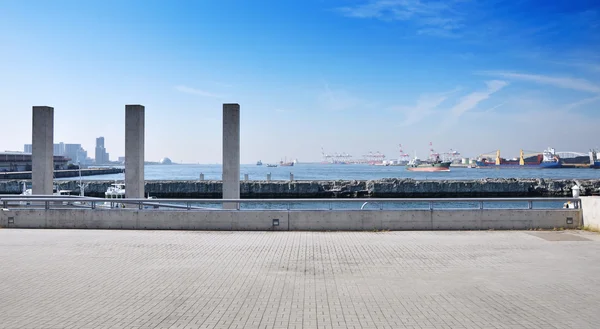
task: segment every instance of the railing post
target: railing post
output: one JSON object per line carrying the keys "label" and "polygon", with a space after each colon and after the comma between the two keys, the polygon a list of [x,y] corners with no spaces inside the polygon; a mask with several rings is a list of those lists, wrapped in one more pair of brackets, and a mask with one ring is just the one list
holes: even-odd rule
{"label": "railing post", "polygon": [[531,200],[529,200],[528,203],[528,209],[532,209],[533,207],[533,205]]}
{"label": "railing post", "polygon": [[186,202],[187,208],[187,210],[190,210],[191,209],[191,205],[190,202]]}
{"label": "railing post", "polygon": [[94,209],[96,208],[96,202],[95,201],[91,201],[91,208]]}
{"label": "railing post", "polygon": [[433,211],[433,203],[431,200],[429,203],[429,210],[432,211]]}
{"label": "railing post", "polygon": [[50,209],[50,202],[49,201],[45,201],[45,209],[48,210]]}
{"label": "railing post", "polygon": [[483,201],[479,201],[479,209],[482,210],[484,209],[484,205]]}
{"label": "railing post", "polygon": [[143,208],[143,201],[140,201],[139,204],[139,210],[142,210]]}

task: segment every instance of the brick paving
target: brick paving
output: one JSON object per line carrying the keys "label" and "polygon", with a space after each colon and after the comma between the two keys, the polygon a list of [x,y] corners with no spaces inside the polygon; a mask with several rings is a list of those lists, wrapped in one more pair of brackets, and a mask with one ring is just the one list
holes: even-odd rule
{"label": "brick paving", "polygon": [[407,328],[600,328],[600,235],[578,231],[556,232],[198,232],[162,231],[36,230],[0,229],[0,328]]}

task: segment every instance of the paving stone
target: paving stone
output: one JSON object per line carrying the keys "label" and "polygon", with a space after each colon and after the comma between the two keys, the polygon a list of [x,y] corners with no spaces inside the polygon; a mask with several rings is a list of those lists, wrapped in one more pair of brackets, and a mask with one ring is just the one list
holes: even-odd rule
{"label": "paving stone", "polygon": [[598,328],[600,316],[600,235],[577,231],[555,232],[484,231],[480,232],[215,232],[1,229],[0,237],[0,328],[136,328],[453,328]]}

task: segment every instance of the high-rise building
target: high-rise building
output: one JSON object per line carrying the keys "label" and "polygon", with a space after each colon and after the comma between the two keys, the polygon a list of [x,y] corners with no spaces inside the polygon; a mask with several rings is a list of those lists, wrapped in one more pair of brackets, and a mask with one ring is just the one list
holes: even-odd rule
{"label": "high-rise building", "polygon": [[53,152],[54,156],[63,156],[65,153],[65,144],[61,142],[57,144],[53,144]]}
{"label": "high-rise building", "polygon": [[98,164],[104,164],[109,163],[109,155],[106,151],[105,147],[104,146],[104,137],[100,137],[96,138],[95,159],[95,163]]}
{"label": "high-rise building", "polygon": [[[87,158],[87,152],[82,148],[81,144],[66,144],[62,142],[53,145],[53,156],[63,156],[68,159],[69,159],[69,163],[76,163],[78,162],[85,163]],[[24,153],[32,153],[32,144],[24,144]]]}
{"label": "high-rise building", "polygon": [[81,163],[85,162],[85,161],[87,157],[87,151],[86,151],[82,148],[81,144],[64,144],[65,149],[64,156],[68,158],[69,158],[71,163],[76,163],[80,162]]}

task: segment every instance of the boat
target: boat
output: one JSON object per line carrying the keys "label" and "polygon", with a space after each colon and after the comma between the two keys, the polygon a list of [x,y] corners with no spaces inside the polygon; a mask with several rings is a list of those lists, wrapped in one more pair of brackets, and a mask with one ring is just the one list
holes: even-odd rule
{"label": "boat", "polygon": [[598,152],[595,150],[591,150],[589,153],[590,164],[590,168],[599,169],[600,169],[600,159],[598,159]]}
{"label": "boat", "polygon": [[[72,191],[70,190],[60,190],[57,185],[53,185],[53,196],[70,196]],[[33,195],[32,190],[31,188],[27,188],[27,186],[26,182],[23,182],[22,193],[20,193],[20,196],[31,196]],[[20,204],[23,205],[29,205],[32,204],[28,201],[21,201]],[[64,205],[69,204],[71,203],[63,202]]]}
{"label": "boat", "polygon": [[495,161],[490,161],[487,157],[480,156],[476,163],[476,168],[532,168],[541,169],[562,168],[562,160],[555,154],[555,150],[552,148],[548,148],[540,154],[536,153],[526,156],[521,149],[519,159],[512,159],[508,160],[500,157],[500,149],[496,153]]}
{"label": "boat", "polygon": [[114,207],[121,208],[125,208],[125,203],[116,202],[116,200],[123,199],[125,198],[125,184],[115,182],[115,183],[110,185],[105,192],[105,198],[111,200],[104,203],[101,207],[116,208]]}
{"label": "boat", "polygon": [[283,161],[280,161],[279,165],[282,166],[294,166],[294,162],[287,162],[287,157],[285,161],[281,160]]}
{"label": "boat", "polygon": [[[126,196],[125,184],[116,182],[110,185],[105,192],[105,198],[111,201],[105,202],[99,206],[103,208],[124,208],[126,207],[125,203],[119,202],[118,200],[124,199]],[[158,205],[144,205],[142,209],[159,209]],[[152,197],[148,195],[147,198],[149,200],[153,200],[157,197]]]}
{"label": "boat", "polygon": [[258,166],[262,166],[263,164],[261,160],[260,160],[255,164]]}
{"label": "boat", "polygon": [[265,166],[270,167],[277,167],[277,164],[268,164]]}
{"label": "boat", "polygon": [[450,167],[451,161],[441,161],[438,156],[434,161],[422,161],[417,157],[410,160],[406,166],[407,171],[433,172],[450,172]]}

